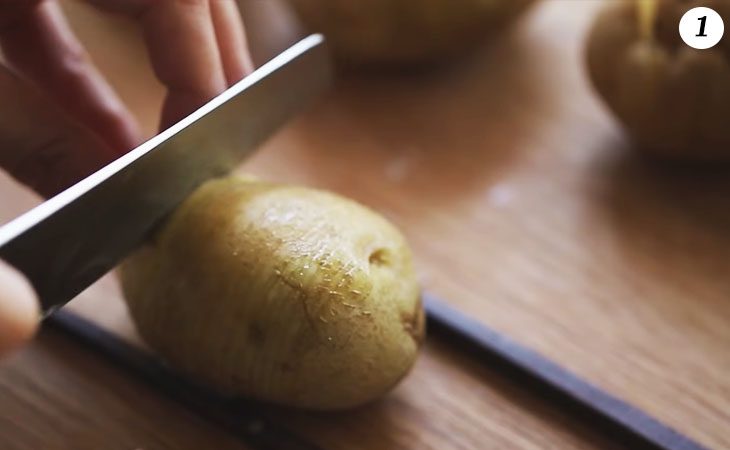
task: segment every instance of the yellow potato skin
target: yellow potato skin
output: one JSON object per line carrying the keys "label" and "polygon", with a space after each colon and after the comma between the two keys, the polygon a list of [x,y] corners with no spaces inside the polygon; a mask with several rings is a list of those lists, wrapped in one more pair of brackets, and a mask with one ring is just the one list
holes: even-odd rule
{"label": "yellow potato skin", "polygon": [[589,35],[586,49],[588,71],[594,86],[607,105],[625,126],[641,150],[664,158],[683,160],[730,160],[730,128],[727,124],[730,111],[730,41],[724,38],[716,47],[708,50],[695,50],[683,43],[676,28],[684,12],[696,6],[713,7],[722,17],[730,17],[730,0],[685,1],[673,0],[611,1],[598,17]]}
{"label": "yellow potato skin", "polygon": [[134,254],[122,267],[122,288],[131,314],[144,340],[172,365],[230,395],[238,395],[290,406],[320,410],[349,408],[374,400],[392,388],[412,367],[424,335],[424,315],[410,251],[402,235],[382,217],[355,202],[322,191],[232,177],[210,181],[200,188],[175,211],[151,244]]}
{"label": "yellow potato skin", "polygon": [[313,31],[324,33],[338,60],[347,66],[388,65],[405,65],[424,64],[459,54],[474,48],[488,35],[508,22],[533,1],[531,0],[288,0],[304,24]]}

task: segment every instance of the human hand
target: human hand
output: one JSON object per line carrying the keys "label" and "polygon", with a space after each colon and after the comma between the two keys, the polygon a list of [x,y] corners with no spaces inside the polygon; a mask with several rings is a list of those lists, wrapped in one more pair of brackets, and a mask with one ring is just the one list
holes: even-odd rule
{"label": "human hand", "polygon": [[39,314],[39,308],[32,288],[19,272],[0,260],[0,356],[4,355],[18,347],[22,343],[31,337],[37,325]]}
{"label": "human hand", "polygon": [[[0,166],[17,179],[46,197],[54,195],[137,145],[141,140],[135,119],[95,67],[67,24],[56,0],[0,0],[0,48],[5,58],[5,65],[0,65]],[[132,17],[142,29],[152,65],[158,78],[168,89],[161,116],[161,128],[171,125],[249,73],[252,68],[241,18],[235,0],[86,0],[97,7]],[[37,321],[37,306],[27,282],[15,271],[0,262],[0,353],[16,346],[18,342],[31,334]]]}

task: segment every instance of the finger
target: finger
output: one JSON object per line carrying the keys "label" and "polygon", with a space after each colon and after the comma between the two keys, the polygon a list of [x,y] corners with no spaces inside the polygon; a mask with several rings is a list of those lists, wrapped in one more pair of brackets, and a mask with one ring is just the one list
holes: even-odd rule
{"label": "finger", "polygon": [[120,13],[131,16],[139,16],[147,8],[150,3],[157,0],[86,0],[86,2],[97,7],[111,12]]}
{"label": "finger", "polygon": [[[73,34],[56,2],[44,2],[35,8],[30,7],[15,15],[12,21],[0,28],[0,45],[10,65],[38,85],[45,94],[54,100],[80,122],[84,124],[118,153],[122,154],[139,143],[140,137],[135,120],[109,85],[93,65],[83,47]],[[17,0],[2,0],[12,2]]]}
{"label": "finger", "polygon": [[0,260],[0,356],[6,355],[32,337],[38,325],[40,312],[36,296],[30,285],[22,275],[6,263]]}
{"label": "finger", "polygon": [[34,8],[44,0],[0,0],[0,29],[10,27],[17,22],[19,18],[26,15],[28,11]]}
{"label": "finger", "polygon": [[232,85],[253,71],[254,67],[250,55],[243,23],[236,0],[211,0],[211,13],[224,72],[228,85]]}
{"label": "finger", "polygon": [[166,0],[149,3],[147,8],[139,17],[143,27],[152,65],[159,79],[169,89],[162,113],[162,128],[167,127],[178,121],[224,90],[227,85],[211,15],[209,0]]}
{"label": "finger", "polygon": [[255,67],[263,64],[305,36],[305,31],[299,22],[296,16],[288,5],[280,0],[239,0],[239,7],[245,20],[245,27],[250,53]]}
{"label": "finger", "polygon": [[0,156],[0,166],[17,179],[46,197],[52,196],[101,167],[115,158],[116,154],[97,136],[71,118],[27,81],[21,79],[8,69],[0,65]]}
{"label": "finger", "polygon": [[[213,20],[211,3],[218,3],[224,0],[86,0],[96,6],[135,17],[142,25],[152,65],[158,78],[169,90],[163,108],[161,124],[162,128],[170,126],[224,90],[228,85],[228,79],[236,77],[247,69],[245,64],[229,58],[225,69]],[[242,44],[239,36],[226,53],[233,55]],[[236,36],[229,23],[221,35]],[[216,16],[220,22],[221,11],[217,9]]]}

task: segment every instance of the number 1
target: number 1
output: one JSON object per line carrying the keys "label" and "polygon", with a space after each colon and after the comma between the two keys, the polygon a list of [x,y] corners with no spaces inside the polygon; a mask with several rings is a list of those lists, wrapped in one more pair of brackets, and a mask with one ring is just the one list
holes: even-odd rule
{"label": "number 1", "polygon": [[704,16],[697,19],[701,22],[699,34],[695,35],[698,37],[707,37],[707,35],[705,33],[705,29],[707,16]]}

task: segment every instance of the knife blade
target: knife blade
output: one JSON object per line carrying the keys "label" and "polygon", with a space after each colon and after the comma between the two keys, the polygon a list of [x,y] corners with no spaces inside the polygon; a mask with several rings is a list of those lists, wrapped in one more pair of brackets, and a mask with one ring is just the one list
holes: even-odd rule
{"label": "knife blade", "polygon": [[22,272],[35,288],[45,315],[66,303],[110,270],[146,239],[155,226],[205,180],[227,174],[284,123],[321,94],[331,84],[332,72],[322,35],[310,35],[289,48],[173,126],[81,181],[0,228],[0,257]]}

